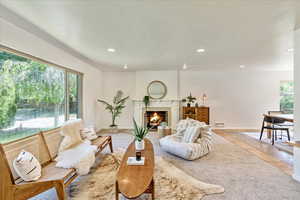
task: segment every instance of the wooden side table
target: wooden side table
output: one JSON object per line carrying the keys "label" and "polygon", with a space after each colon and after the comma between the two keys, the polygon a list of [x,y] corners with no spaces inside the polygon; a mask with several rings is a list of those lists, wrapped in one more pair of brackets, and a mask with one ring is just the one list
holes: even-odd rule
{"label": "wooden side table", "polygon": [[170,127],[166,127],[158,126],[157,130],[158,134],[162,135],[163,136],[171,135],[172,133],[172,129]]}

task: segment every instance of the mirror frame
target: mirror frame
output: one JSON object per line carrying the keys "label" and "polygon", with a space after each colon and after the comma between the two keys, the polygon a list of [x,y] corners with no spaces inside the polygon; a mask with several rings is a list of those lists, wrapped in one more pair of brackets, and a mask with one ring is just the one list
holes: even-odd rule
{"label": "mirror frame", "polygon": [[[147,90],[147,92],[150,98],[155,99],[161,99],[165,97],[167,93],[167,87],[166,86],[162,81],[154,80],[155,81],[151,81],[148,85]],[[157,98],[152,97],[149,91],[150,88],[153,83],[158,83],[162,85],[164,89],[164,93],[161,97]]]}

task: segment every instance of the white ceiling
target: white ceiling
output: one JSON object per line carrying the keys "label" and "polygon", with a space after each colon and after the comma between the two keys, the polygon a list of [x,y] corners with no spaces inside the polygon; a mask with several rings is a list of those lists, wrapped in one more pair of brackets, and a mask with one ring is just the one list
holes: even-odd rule
{"label": "white ceiling", "polygon": [[[293,53],[288,53],[286,49],[293,48],[293,31],[295,27],[295,5],[292,1],[272,0],[192,0],[181,1],[177,0],[154,0],[150,1],[142,0],[112,0],[108,1],[90,0],[81,1],[77,0],[1,0],[2,6],[17,14],[43,31],[81,55],[89,59],[105,70],[123,70],[124,63],[128,65],[128,70],[164,70],[181,69],[183,64],[187,63],[188,69],[201,70],[237,69],[241,65],[245,65],[247,69],[280,70],[293,69]],[[202,54],[195,52],[199,48],[203,48],[207,51]],[[116,53],[107,52],[107,48],[116,48]]]}

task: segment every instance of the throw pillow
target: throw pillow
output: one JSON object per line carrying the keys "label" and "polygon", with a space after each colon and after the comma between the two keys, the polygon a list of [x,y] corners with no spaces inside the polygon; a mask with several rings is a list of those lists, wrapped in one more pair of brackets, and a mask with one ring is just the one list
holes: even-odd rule
{"label": "throw pillow", "polygon": [[81,130],[81,135],[82,139],[93,140],[97,138],[98,137],[94,128],[83,128],[85,129]]}
{"label": "throw pillow", "polygon": [[189,127],[185,130],[183,138],[182,137],[183,142],[190,143],[192,143],[196,141],[200,134],[200,127],[198,126],[193,126]]}
{"label": "throw pillow", "polygon": [[59,152],[62,152],[66,150],[74,147],[83,142],[83,141],[81,137],[80,132],[82,125],[82,120],[74,120],[64,124],[62,127],[61,135],[65,136],[64,137],[61,143],[59,148]]}
{"label": "throw pillow", "polygon": [[39,162],[35,157],[34,155],[33,155],[29,152],[23,150],[13,162],[13,165],[14,169],[19,176],[25,181],[33,181],[38,180],[41,176],[41,166]]}
{"label": "throw pillow", "polygon": [[183,135],[188,125],[187,120],[180,120],[177,125],[176,128],[176,133],[180,135]]}

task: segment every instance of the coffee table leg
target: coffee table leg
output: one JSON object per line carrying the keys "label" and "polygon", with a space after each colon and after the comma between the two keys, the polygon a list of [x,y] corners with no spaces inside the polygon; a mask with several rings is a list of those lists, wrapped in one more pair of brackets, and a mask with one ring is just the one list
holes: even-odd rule
{"label": "coffee table leg", "polygon": [[116,181],[115,185],[116,189],[115,194],[116,200],[119,200],[119,195],[118,182]]}
{"label": "coffee table leg", "polygon": [[152,200],[156,199],[155,198],[154,195],[155,197],[155,187],[153,178],[151,182],[152,188]]}

